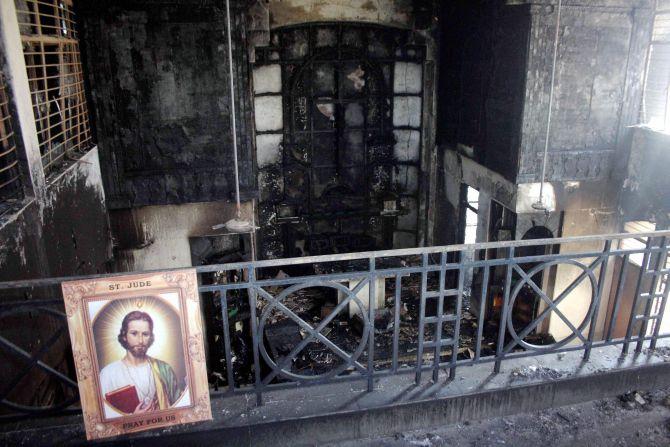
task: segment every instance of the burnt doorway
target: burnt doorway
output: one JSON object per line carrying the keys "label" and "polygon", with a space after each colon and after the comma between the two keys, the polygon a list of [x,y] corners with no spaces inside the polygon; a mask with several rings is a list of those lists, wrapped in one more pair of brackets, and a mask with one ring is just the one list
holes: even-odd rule
{"label": "burnt doorway", "polygon": [[[261,245],[281,239],[281,256],[300,256],[394,248],[401,232],[416,242],[418,216],[422,71],[418,75],[419,89],[408,94],[395,87],[403,80],[394,78],[410,62],[422,70],[423,48],[408,45],[408,32],[367,25],[349,24],[315,24],[274,30],[271,39],[276,49],[263,63],[263,51],[259,56],[262,64],[279,64],[281,71],[281,94],[283,118],[282,139],[278,160],[282,166],[272,167],[283,191],[279,194],[261,195],[261,211],[277,218],[261,232]],[[408,124],[396,118],[396,114],[415,114]],[[411,111],[400,99],[408,101],[419,98]],[[408,156],[410,146],[415,150]]]}

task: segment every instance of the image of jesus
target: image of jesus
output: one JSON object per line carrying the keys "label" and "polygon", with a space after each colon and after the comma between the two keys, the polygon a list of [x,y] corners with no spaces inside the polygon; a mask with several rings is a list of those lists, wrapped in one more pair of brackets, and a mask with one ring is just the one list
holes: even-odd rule
{"label": "image of jesus", "polygon": [[154,341],[154,322],[148,313],[140,311],[131,311],[123,319],[118,337],[118,341],[127,352],[124,357],[105,366],[100,373],[100,381],[103,400],[110,393],[119,392],[130,387],[134,387],[139,402],[135,407],[131,414],[140,414],[158,410],[168,409],[175,403],[184,389],[182,382],[177,377],[172,367],[164,361],[150,357],[147,353]]}

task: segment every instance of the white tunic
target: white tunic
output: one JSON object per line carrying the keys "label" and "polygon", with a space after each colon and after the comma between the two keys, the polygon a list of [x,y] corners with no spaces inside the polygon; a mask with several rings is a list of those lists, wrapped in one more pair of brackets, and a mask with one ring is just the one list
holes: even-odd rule
{"label": "white tunic", "polygon": [[140,402],[148,403],[156,397],[156,388],[150,365],[148,361],[138,366],[129,366],[121,360],[111,363],[103,368],[100,374],[100,380],[103,398],[105,394],[123,387],[130,385],[134,385],[137,391],[138,397]]}

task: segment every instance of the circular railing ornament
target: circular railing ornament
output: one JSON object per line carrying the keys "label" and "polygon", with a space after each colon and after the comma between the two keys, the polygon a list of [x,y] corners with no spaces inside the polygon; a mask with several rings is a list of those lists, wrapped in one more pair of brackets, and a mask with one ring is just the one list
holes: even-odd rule
{"label": "circular railing ornament", "polygon": [[[0,389],[0,406],[21,413],[32,415],[50,414],[71,407],[79,401],[78,389],[76,380],[69,377],[64,373],[57,370],[55,366],[48,365],[43,362],[42,358],[64,337],[69,345],[69,340],[67,328],[67,317],[62,311],[47,307],[50,303],[37,307],[32,307],[30,302],[0,308],[0,321],[6,317],[14,317],[27,314],[33,316],[41,314],[50,316],[62,324],[41,347],[34,352],[29,352],[6,339],[0,333],[0,349],[8,356],[18,359],[20,363],[19,372],[16,376],[6,378]],[[8,398],[16,388],[34,369],[38,369],[44,374],[55,380],[65,389],[72,389],[71,394],[63,393],[62,398],[48,404],[38,404],[34,405],[15,402]],[[53,304],[62,304],[61,300],[53,302]]]}
{"label": "circular railing ornament", "polygon": [[[276,298],[269,300],[269,304],[265,308],[259,319],[258,333],[259,341],[259,350],[263,358],[277,376],[301,382],[320,381],[336,376],[348,368],[353,367],[365,348],[369,334],[370,322],[365,308],[359,298],[348,287],[336,282],[318,280],[306,283],[295,284],[281,292]],[[300,290],[314,287],[325,287],[335,289],[344,293],[346,297],[339,305],[346,302],[337,313],[332,313],[333,318],[338,314],[349,307],[349,301],[354,301],[359,309],[364,325],[362,337],[355,351],[351,354],[347,353],[343,356],[335,352],[330,348],[333,353],[343,359],[344,362],[326,373],[308,376],[294,373],[279,366],[269,355],[263,337],[265,325],[273,309],[279,308],[278,311],[285,313],[278,305],[290,295]],[[302,327],[302,323],[312,327],[309,323],[296,316],[288,315],[288,317]],[[313,334],[307,334],[308,338],[314,341],[320,341]],[[291,356],[295,358],[308,344]],[[287,366],[294,364],[291,358]],[[367,278],[361,280],[367,282]],[[321,329],[326,329],[327,325]]]}
{"label": "circular railing ornament", "polygon": [[[566,260],[557,260],[546,262],[530,270],[526,275],[515,287],[510,295],[510,300],[508,305],[507,324],[508,330],[515,343],[528,350],[541,351],[549,351],[560,348],[580,336],[584,337],[584,331],[591,321],[595,307],[595,301],[597,286],[597,281],[592,268],[588,267],[581,263],[573,260],[568,259]],[[571,328],[572,334],[565,338],[555,343],[548,345],[539,345],[528,343],[524,339],[528,334],[521,337],[515,329],[512,321],[513,317],[512,310],[520,291],[524,285],[531,282],[541,290],[541,288],[532,279],[537,273],[560,264],[576,266],[582,270],[590,280],[591,292],[589,307],[587,312],[580,324],[575,328],[577,332]],[[559,317],[563,316],[560,321],[570,320],[557,309],[550,306],[532,320],[521,332],[530,326],[534,326],[533,330],[552,313],[556,313]],[[544,298],[531,286],[540,299],[548,305],[548,300],[556,306],[565,299],[569,297],[574,290],[572,290],[566,295],[556,300],[549,298],[545,293]],[[574,285],[577,280],[580,284],[585,278],[581,278],[577,277],[559,296],[563,295],[565,291]]]}

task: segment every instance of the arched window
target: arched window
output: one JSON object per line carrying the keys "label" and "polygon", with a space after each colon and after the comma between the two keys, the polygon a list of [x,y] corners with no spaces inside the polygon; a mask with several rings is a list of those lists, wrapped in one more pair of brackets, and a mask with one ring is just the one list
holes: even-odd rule
{"label": "arched window", "polygon": [[257,141],[281,141],[281,146],[272,164],[259,154],[259,167],[279,179],[282,191],[263,191],[265,185],[261,184],[261,214],[278,216],[276,229],[261,230],[262,245],[281,234],[284,256],[393,248],[403,232],[412,239],[407,245],[415,246],[418,223],[420,149],[422,113],[421,101],[424,47],[409,44],[410,32],[381,26],[344,23],[328,23],[284,27],[272,31],[270,47],[257,49],[257,73],[274,71],[280,78],[281,88],[256,94],[257,124],[260,105],[281,100],[282,119],[273,122],[271,127],[257,126]]}

